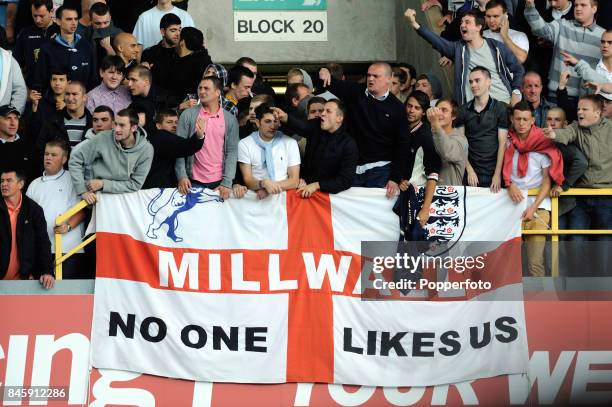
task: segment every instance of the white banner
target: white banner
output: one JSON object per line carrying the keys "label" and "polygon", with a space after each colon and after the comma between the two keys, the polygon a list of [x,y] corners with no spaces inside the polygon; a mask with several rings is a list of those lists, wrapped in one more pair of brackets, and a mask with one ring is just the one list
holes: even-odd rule
{"label": "white banner", "polygon": [[[514,205],[506,195],[470,188],[439,187],[427,231],[453,241],[467,235],[497,242],[487,253],[478,253],[475,266],[437,280],[435,270],[427,269],[422,278],[433,284],[448,284],[488,278],[491,285],[477,288],[467,285],[448,299],[436,288],[425,286],[418,290],[427,301],[408,301],[395,291],[387,300],[368,301],[362,298],[361,241],[396,241],[399,235],[398,218],[392,211],[393,200],[386,199],[384,190],[355,188],[337,195],[317,194],[311,199],[302,199],[294,190],[259,202],[252,193],[244,199],[221,201],[213,191],[193,189],[186,197],[173,190],[151,190],[121,195],[102,195],[96,209],[98,251],[114,255],[98,257],[92,341],[93,366],[200,381],[263,383],[320,382],[379,386],[422,386],[443,384],[499,375],[526,372],[528,361],[524,311],[522,301],[484,301],[505,293],[521,293],[520,252],[512,251],[511,243],[519,240],[522,205]],[[392,282],[386,271],[372,271],[373,258],[363,263],[366,281],[381,277]]]}

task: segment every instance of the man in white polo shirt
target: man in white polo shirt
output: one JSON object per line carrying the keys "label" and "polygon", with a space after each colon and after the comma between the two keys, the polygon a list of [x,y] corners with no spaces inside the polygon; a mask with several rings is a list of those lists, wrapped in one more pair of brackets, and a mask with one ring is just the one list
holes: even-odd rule
{"label": "man in white polo shirt", "polygon": [[[74,189],[70,174],[63,167],[67,161],[70,147],[65,140],[53,140],[46,143],[44,154],[44,171],[42,176],[34,180],[28,188],[26,195],[42,207],[47,225],[47,230],[51,244],[51,252],[55,254],[55,233],[63,234],[62,245],[62,252],[66,253],[79,244],[84,234],[84,226],[83,221],[85,214],[82,210],[60,226],[55,226],[55,219],[80,201]],[[74,279],[91,278],[84,269],[82,257],[83,249],[63,263],[63,279]]]}
{"label": "man in white polo shirt", "polygon": [[168,13],[172,13],[176,15],[180,18],[182,28],[189,27],[195,27],[194,21],[188,12],[172,5],[172,0],[158,0],[156,6],[140,15],[133,30],[133,34],[137,39],[139,44],[145,49],[157,44],[162,38],[160,30],[160,22],[162,17]]}
{"label": "man in white polo shirt", "polygon": [[299,147],[295,140],[279,131],[279,120],[268,104],[262,104],[255,109],[256,123],[258,130],[240,141],[238,148],[238,160],[245,184],[251,190],[256,191],[258,198],[262,199],[271,194],[278,194],[286,190],[297,188],[299,181],[300,158]]}

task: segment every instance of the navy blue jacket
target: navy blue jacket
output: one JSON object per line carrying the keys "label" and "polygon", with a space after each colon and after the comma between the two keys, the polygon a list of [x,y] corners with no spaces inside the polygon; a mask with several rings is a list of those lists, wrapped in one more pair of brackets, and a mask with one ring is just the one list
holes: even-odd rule
{"label": "navy blue jacket", "polygon": [[347,133],[354,137],[359,150],[359,158],[358,165],[380,161],[391,161],[391,170],[390,179],[398,183],[402,180],[404,164],[410,159],[410,144],[407,118],[403,104],[391,94],[382,102],[364,94],[367,87],[353,82],[338,80],[332,78],[329,90],[345,103],[348,109],[348,114],[345,120],[345,125],[348,125]]}
{"label": "navy blue jacket", "polygon": [[65,70],[68,74],[69,80],[77,80],[83,82],[87,88],[89,90],[95,86],[97,79],[97,75],[93,53],[91,46],[86,40],[82,39],[76,40],[72,47],[58,41],[61,36],[57,35],[44,41],[41,45],[39,57],[36,67],[35,75],[32,83],[44,89],[49,87],[52,70],[59,68]]}
{"label": "navy blue jacket", "polygon": [[[421,25],[416,32],[444,56],[452,60],[454,64],[455,70],[454,80],[455,86],[455,98],[460,105],[466,103],[465,86],[468,80],[469,70],[470,55],[467,44],[463,40],[455,41],[449,41],[439,36]],[[504,44],[492,39],[483,38],[488,44],[492,52],[499,76],[510,93],[515,89],[520,90],[524,74],[524,68],[518,61],[514,55]]]}
{"label": "navy blue jacket", "polygon": [[45,29],[41,29],[35,25],[31,25],[24,28],[17,37],[14,50],[13,55],[22,68],[25,68],[25,75],[26,84],[31,88],[35,70],[38,59],[41,45],[45,40],[50,38],[59,32],[59,28],[55,23]]}

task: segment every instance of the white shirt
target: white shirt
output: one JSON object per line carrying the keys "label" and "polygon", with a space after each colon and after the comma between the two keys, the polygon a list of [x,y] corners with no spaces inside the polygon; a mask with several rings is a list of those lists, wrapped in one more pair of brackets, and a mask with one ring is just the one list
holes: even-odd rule
{"label": "white shirt", "polygon": [[[57,216],[65,212],[80,201],[80,199],[74,190],[72,180],[69,172],[62,169],[58,174],[51,176],[44,175],[34,180],[27,189],[26,195],[37,203],[42,207],[47,225],[47,230],[51,244],[51,252],[55,254],[55,234],[53,230]],[[80,243],[84,233],[84,225],[81,223],[66,234],[63,235],[62,244],[62,252],[66,253]],[[83,252],[82,248],[79,253]]]}
{"label": "white shirt", "polygon": [[[526,174],[523,178],[518,177],[518,161],[519,153],[515,150],[513,157],[512,164],[511,182],[513,183],[522,190],[526,190],[541,187],[543,180],[542,169],[551,167],[551,160],[547,155],[535,152],[528,153],[528,166]],[[551,209],[551,201],[549,197],[546,197],[538,207],[550,211]],[[535,201],[536,197],[530,195],[527,199],[527,204],[530,205]]]}
{"label": "white shirt", "polygon": [[168,13],[172,13],[176,15],[180,18],[182,28],[195,26],[193,19],[188,12],[177,7],[174,7],[167,11],[163,11],[156,7],[155,7],[141,14],[136,23],[133,34],[137,39],[139,44],[142,44],[144,50],[145,49],[157,44],[162,38],[160,31],[160,22],[162,17]]}
{"label": "white shirt", "polygon": [[424,153],[422,148],[420,146],[416,153],[413,168],[409,182],[412,185],[422,187],[426,185],[427,179],[423,162]]}
{"label": "white shirt", "polygon": [[[276,143],[273,150],[275,178],[271,181],[282,181],[288,179],[288,168],[293,166],[300,165],[300,154],[297,142],[289,136],[283,135],[280,141]],[[249,136],[239,141],[238,152],[238,162],[248,164],[250,163],[253,177],[259,180],[270,179],[268,172],[263,165],[262,158],[262,150],[252,138],[253,137]]]}
{"label": "white shirt", "polygon": [[16,133],[14,140],[10,141],[2,138],[0,138],[0,143],[4,144],[6,143],[15,142],[19,140],[20,138],[21,137],[17,134]]}
{"label": "white shirt", "polygon": [[[608,70],[608,69],[604,63],[603,60],[600,60],[595,69],[597,73],[601,75],[606,78],[606,82],[608,83],[612,83],[612,71]],[[611,100],[611,94],[602,91],[601,93],[606,99]]]}
{"label": "white shirt", "polygon": [[[525,52],[529,52],[529,43],[527,35],[525,33],[511,29],[509,29],[508,33],[510,38],[515,45],[525,51]],[[500,33],[491,31],[489,29],[484,31],[483,36],[487,38],[493,39],[503,43],[503,40]]]}
{"label": "white shirt", "polygon": [[597,65],[595,69],[597,73],[601,74],[603,76],[607,79],[607,82],[612,82],[612,71],[608,70],[608,69],[604,63],[603,60],[600,60]]}
{"label": "white shirt", "polygon": [[552,16],[554,20],[559,20],[569,12],[572,6],[572,2],[569,2],[567,8],[564,10],[560,11],[554,8],[553,8],[552,12]]}

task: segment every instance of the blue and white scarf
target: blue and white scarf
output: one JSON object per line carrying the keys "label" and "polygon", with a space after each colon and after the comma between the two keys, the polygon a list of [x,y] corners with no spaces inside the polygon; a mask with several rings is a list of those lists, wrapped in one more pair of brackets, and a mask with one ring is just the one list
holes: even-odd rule
{"label": "blue and white scarf", "polygon": [[262,166],[266,169],[269,176],[272,181],[276,180],[275,173],[273,154],[273,149],[278,142],[280,142],[283,136],[283,133],[279,131],[276,132],[273,138],[270,142],[264,142],[261,138],[258,131],[251,133],[250,137],[254,140],[254,142],[261,148],[262,162]]}

